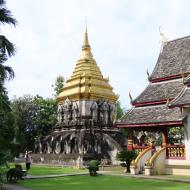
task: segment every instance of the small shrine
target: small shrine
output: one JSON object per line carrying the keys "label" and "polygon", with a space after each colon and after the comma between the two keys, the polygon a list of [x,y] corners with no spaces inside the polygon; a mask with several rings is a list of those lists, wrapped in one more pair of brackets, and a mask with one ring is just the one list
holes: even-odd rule
{"label": "small shrine", "polygon": [[[131,164],[131,173],[136,174],[145,173],[145,175],[160,174],[171,174],[190,175],[190,148],[189,150],[190,142],[190,107],[190,36],[185,37],[165,42],[164,43],[159,56],[155,67],[151,75],[149,75],[149,83],[145,90],[135,99],[131,101],[133,107],[129,110],[121,120],[117,122],[117,127],[126,129],[128,133],[128,139],[127,150],[135,150],[139,152],[137,157]],[[154,142],[157,136],[161,135],[161,142],[159,145],[155,146]],[[172,140],[168,133],[172,130],[179,132],[175,135]],[[153,133],[153,141],[148,134],[149,133]],[[176,137],[178,141],[174,141]]]}
{"label": "small shrine", "polygon": [[43,162],[52,162],[64,164],[81,165],[87,160],[92,159],[104,159],[113,164],[116,162],[115,158],[118,151],[120,151],[122,146],[125,142],[125,139],[118,129],[112,126],[114,125],[116,114],[116,103],[118,96],[113,91],[113,89],[109,83],[109,79],[104,77],[103,76],[91,52],[91,48],[89,44],[87,29],[86,30],[81,54],[78,60],[71,76],[66,82],[61,93],[57,96],[58,106],[58,122],[54,128],[54,131],[48,136],[39,138],[36,144],[36,153],[34,156],[36,160],[43,158]]}

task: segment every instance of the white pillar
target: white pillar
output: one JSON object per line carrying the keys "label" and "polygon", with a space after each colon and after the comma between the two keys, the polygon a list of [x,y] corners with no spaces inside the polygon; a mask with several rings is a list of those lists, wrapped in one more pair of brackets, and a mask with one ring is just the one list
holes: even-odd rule
{"label": "white pillar", "polygon": [[190,161],[190,148],[189,150],[190,144],[190,109],[188,108],[189,109],[184,109],[184,112],[187,116],[187,120],[185,124],[184,122],[184,136],[185,150],[186,160],[189,161]]}

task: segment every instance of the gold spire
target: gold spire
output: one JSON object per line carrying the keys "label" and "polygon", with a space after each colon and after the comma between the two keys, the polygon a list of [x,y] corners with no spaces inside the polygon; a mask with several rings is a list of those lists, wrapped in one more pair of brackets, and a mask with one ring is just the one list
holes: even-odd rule
{"label": "gold spire", "polygon": [[84,35],[84,39],[83,43],[82,50],[88,50],[86,49],[90,50],[90,47],[88,37],[87,27],[86,25],[86,30]]}
{"label": "gold spire", "polygon": [[68,98],[71,100],[87,99],[96,100],[103,99],[107,100],[111,102],[116,102],[118,98],[118,97],[113,91],[113,89],[109,83],[108,79],[103,77],[103,76],[93,57],[89,43],[88,36],[87,27],[84,35],[84,39],[82,47],[82,51],[78,61],[77,62],[72,75],[71,76],[66,82],[61,93],[58,95],[57,100],[62,102],[63,101]]}
{"label": "gold spire", "polygon": [[90,48],[88,37],[87,27],[86,25],[86,30],[84,35],[84,39],[82,47],[82,52],[79,58],[79,59],[92,60],[94,61],[93,56],[91,52],[91,46]]}

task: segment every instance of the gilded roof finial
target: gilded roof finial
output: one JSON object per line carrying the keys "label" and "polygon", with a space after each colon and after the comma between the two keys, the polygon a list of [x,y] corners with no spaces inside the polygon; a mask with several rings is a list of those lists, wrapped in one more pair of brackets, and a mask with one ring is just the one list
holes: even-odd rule
{"label": "gilded roof finial", "polygon": [[166,102],[166,106],[169,106],[170,100],[169,96],[168,98],[167,96]]}
{"label": "gilded roof finial", "polygon": [[86,30],[84,35],[84,39],[83,43],[82,50],[90,50],[90,47],[88,39],[87,25],[87,23],[85,20],[86,26]]}
{"label": "gilded roof finial", "polygon": [[147,72],[146,72],[149,79],[150,75],[147,67]]}
{"label": "gilded roof finial", "polygon": [[168,39],[165,35],[161,30],[161,26],[160,25],[159,30],[161,38],[162,47],[167,44],[168,40]]}
{"label": "gilded roof finial", "polygon": [[183,71],[182,68],[180,69],[182,80],[183,78],[183,85],[185,81],[185,76]]}
{"label": "gilded roof finial", "polygon": [[129,90],[129,97],[132,103],[133,99],[132,96]]}

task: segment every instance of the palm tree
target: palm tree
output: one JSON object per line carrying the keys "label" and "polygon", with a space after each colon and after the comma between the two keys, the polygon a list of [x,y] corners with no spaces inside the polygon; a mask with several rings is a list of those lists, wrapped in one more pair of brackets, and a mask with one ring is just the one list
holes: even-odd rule
{"label": "palm tree", "polygon": [[[10,66],[5,65],[3,64],[7,61],[8,57],[10,57],[14,55],[16,50],[14,44],[9,41],[4,35],[0,35],[0,105],[4,105],[6,106],[4,98],[3,98],[6,93],[6,90],[4,86],[4,82],[13,78],[14,78],[14,72]],[[6,7],[6,1],[4,0],[0,0],[0,25],[5,24],[16,26],[17,22],[15,18],[14,19],[10,11]]]}
{"label": "palm tree", "polygon": [[[12,56],[14,55],[16,50],[14,44],[9,41],[4,35],[0,35],[0,83],[1,83],[0,85],[4,85],[3,84],[6,79],[10,79],[14,77],[14,73],[11,67],[3,65],[3,64],[7,59],[7,58]],[[0,24],[9,24],[15,26],[16,26],[17,22],[16,19],[14,19],[10,11],[6,9],[5,5],[6,1],[4,0],[0,0]]]}
{"label": "palm tree", "polygon": [[[14,77],[14,73],[11,67],[4,64],[7,60],[7,59],[15,54],[15,48],[14,44],[9,41],[5,36],[0,34],[0,166],[6,162],[8,153],[10,150],[10,142],[11,138],[8,132],[10,132],[13,124],[12,122],[12,118],[11,113],[10,104],[6,89],[4,85],[5,81],[13,78]],[[6,1],[4,0],[0,0],[0,25],[7,24],[15,26],[17,22],[13,17],[11,13],[6,7],[5,5]],[[3,183],[2,179],[4,178],[0,177],[0,187]]]}

